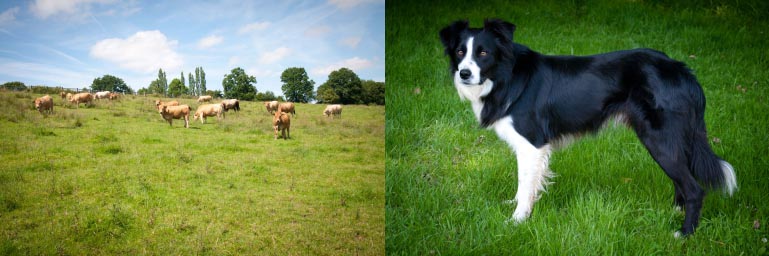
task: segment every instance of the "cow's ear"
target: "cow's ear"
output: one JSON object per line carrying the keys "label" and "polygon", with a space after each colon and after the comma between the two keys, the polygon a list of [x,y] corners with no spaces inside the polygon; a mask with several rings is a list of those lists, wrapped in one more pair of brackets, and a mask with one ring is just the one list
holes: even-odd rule
{"label": "cow's ear", "polygon": [[445,54],[450,55],[454,50],[457,46],[461,32],[467,29],[470,23],[466,20],[460,20],[454,22],[450,25],[444,28],[440,32],[440,37],[445,49]]}

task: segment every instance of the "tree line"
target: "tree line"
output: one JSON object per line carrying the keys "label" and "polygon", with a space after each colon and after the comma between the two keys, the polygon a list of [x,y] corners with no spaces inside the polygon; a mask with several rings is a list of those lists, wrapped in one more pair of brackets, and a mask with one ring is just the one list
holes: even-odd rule
{"label": "tree line", "polygon": [[[287,68],[281,75],[283,96],[277,97],[272,91],[259,92],[256,88],[257,81],[255,77],[247,74],[241,67],[233,68],[230,73],[225,76],[222,82],[223,92],[218,90],[207,90],[205,72],[202,67],[196,67],[194,73],[189,72],[186,81],[184,72],[177,78],[173,78],[169,84],[165,71],[159,69],[157,78],[150,83],[148,87],[139,89],[136,93],[143,94],[159,94],[168,97],[193,96],[209,95],[220,98],[232,98],[251,101],[270,101],[274,100],[304,103],[315,101],[326,104],[370,104],[385,105],[385,83],[371,80],[361,80],[351,69],[343,68],[330,73],[327,81],[318,87],[317,91],[314,91],[315,82],[310,79],[305,69],[300,67]],[[110,91],[119,93],[134,94],[133,90],[120,78],[110,75],[106,75],[94,79],[90,87],[92,91]],[[8,82],[0,86],[0,89],[11,90],[26,90],[27,86],[20,82]]]}

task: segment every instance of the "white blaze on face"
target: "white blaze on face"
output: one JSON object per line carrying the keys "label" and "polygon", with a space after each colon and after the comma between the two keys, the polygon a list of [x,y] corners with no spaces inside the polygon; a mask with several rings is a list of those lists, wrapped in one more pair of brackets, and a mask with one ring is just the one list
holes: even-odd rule
{"label": "white blaze on face", "polygon": [[[455,73],[455,80],[460,81],[465,84],[470,85],[478,85],[480,82],[480,68],[474,60],[473,43],[475,37],[471,37],[467,39],[466,48],[466,52],[464,57],[458,65],[458,69]],[[466,79],[462,79],[460,76],[461,70],[466,70],[470,71],[470,76]]]}

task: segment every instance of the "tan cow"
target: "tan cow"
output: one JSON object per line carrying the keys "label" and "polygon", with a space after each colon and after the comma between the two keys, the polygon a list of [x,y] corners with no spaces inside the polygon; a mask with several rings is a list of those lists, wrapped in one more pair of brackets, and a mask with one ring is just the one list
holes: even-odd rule
{"label": "tan cow", "polygon": [[217,116],[217,120],[220,120],[225,117],[223,102],[218,104],[207,104],[199,106],[194,115],[194,120],[198,120],[200,117],[201,124],[205,123],[206,117],[213,116]]}
{"label": "tan cow", "polygon": [[286,102],[284,103],[280,103],[279,107],[279,111],[287,113],[291,113],[294,116],[296,116],[295,107],[294,108],[294,103],[290,102]]}
{"label": "tan cow", "polygon": [[111,100],[117,100],[119,98],[120,94],[118,93],[110,93],[108,97],[110,101]]}
{"label": "tan cow", "polygon": [[108,99],[111,92],[109,91],[100,91],[95,93],[94,96],[95,99]]}
{"label": "tan cow", "polygon": [[274,138],[278,140],[278,131],[280,130],[283,138],[285,139],[283,140],[290,138],[290,117],[287,113],[283,113],[279,108],[275,113],[273,119],[273,126],[275,135]]}
{"label": "tan cow", "polygon": [[69,98],[70,103],[74,103],[79,109],[79,103],[84,103],[88,105],[92,104],[93,97],[90,93],[84,92],[86,93],[78,93],[73,95]]}
{"label": "tan cow", "polygon": [[337,116],[341,117],[342,107],[342,105],[336,104],[332,105],[327,106],[323,113],[323,115],[328,117],[329,116],[337,117]]}
{"label": "tan cow", "polygon": [[185,123],[185,128],[188,128],[189,122],[189,113],[191,112],[191,108],[187,105],[173,106],[162,105],[159,111],[162,118],[169,122],[169,125],[172,126],[172,119],[184,119]]}
{"label": "tan cow", "polygon": [[168,102],[163,102],[159,99],[158,99],[155,101],[156,107],[159,111],[160,110],[162,106],[179,106],[179,102],[175,100]]}
{"label": "tan cow", "polygon": [[53,112],[53,101],[51,97],[49,95],[45,95],[45,96],[37,98],[34,101],[35,108],[42,114],[45,111],[50,114],[54,113]]}
{"label": "tan cow", "polygon": [[277,111],[279,104],[279,102],[277,101],[270,101],[268,102],[264,102],[265,107],[267,111],[271,114],[274,114],[275,111]]}
{"label": "tan cow", "polygon": [[240,111],[239,102],[237,99],[227,99],[220,102],[223,104],[224,110],[225,112],[229,110],[229,109],[233,109],[236,111]]}
{"label": "tan cow", "polygon": [[199,96],[198,100],[197,101],[198,103],[205,102],[210,102],[212,100],[212,96],[208,95],[203,95],[205,96]]}
{"label": "tan cow", "polygon": [[66,93],[63,91],[62,90],[59,94],[62,100],[65,100],[66,98],[67,93]]}

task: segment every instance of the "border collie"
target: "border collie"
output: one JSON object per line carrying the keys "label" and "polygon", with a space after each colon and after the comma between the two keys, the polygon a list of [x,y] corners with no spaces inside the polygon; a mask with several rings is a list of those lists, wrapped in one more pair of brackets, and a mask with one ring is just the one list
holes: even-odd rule
{"label": "border collie", "polygon": [[440,38],[450,59],[451,70],[460,99],[470,100],[476,119],[482,127],[491,129],[516,152],[518,167],[518,187],[514,201],[518,202],[511,219],[517,223],[525,220],[530,215],[534,203],[552,175],[547,166],[552,148],[567,137],[598,131],[606,121],[614,117],[631,127],[650,154],[672,181],[675,189],[674,204],[685,211],[683,226],[676,236],[693,234],[698,224],[706,189],[721,188],[730,195],[737,189],[737,183],[733,167],[714,153],[709,146],[704,119],[705,99],[701,86],[685,64],[670,58],[661,52],[649,49],[625,50],[590,56],[553,56],[543,55],[512,41],[516,25],[500,20],[487,18],[483,28],[469,28],[467,21],[457,21],[440,30]]}

